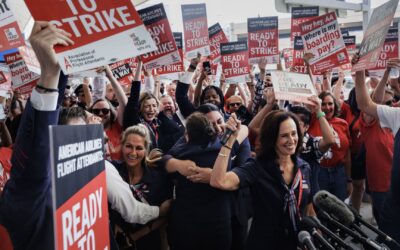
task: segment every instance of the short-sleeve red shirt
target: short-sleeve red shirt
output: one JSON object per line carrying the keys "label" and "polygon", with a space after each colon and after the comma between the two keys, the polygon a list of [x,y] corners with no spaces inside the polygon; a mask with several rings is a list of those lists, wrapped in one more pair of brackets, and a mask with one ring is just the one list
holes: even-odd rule
{"label": "short-sleeve red shirt", "polygon": [[[322,167],[334,167],[344,163],[348,152],[350,148],[351,142],[349,130],[347,122],[345,120],[335,117],[328,121],[336,133],[335,134],[336,143],[331,147],[331,152],[332,152],[331,156],[326,157],[324,156],[320,163]],[[314,115],[308,133],[314,137],[318,136],[322,136],[322,132],[319,124]]]}
{"label": "short-sleeve red shirt", "polygon": [[363,119],[360,119],[360,125],[362,136],[364,140],[366,151],[366,170],[368,181],[369,190],[376,192],[386,192],[390,190],[391,171],[392,167],[394,143],[394,137],[390,129],[386,128],[381,128],[379,123],[376,119],[368,125]]}

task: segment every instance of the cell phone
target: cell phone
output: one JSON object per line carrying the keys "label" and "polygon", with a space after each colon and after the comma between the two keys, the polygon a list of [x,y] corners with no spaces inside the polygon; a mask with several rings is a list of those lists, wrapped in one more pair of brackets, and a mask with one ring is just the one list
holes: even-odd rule
{"label": "cell phone", "polygon": [[211,75],[211,69],[210,62],[208,61],[204,61],[203,64],[203,68],[207,73],[207,75]]}

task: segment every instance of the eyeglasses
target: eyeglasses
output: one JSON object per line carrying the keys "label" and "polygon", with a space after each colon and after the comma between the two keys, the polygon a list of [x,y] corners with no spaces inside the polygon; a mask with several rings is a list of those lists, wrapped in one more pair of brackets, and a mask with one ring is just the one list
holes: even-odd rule
{"label": "eyeglasses", "polygon": [[106,115],[110,112],[110,109],[104,108],[100,109],[92,109],[92,113],[96,115],[99,115],[101,112]]}
{"label": "eyeglasses", "polygon": [[230,102],[229,107],[232,107],[237,106],[238,107],[242,105],[241,103],[231,103]]}

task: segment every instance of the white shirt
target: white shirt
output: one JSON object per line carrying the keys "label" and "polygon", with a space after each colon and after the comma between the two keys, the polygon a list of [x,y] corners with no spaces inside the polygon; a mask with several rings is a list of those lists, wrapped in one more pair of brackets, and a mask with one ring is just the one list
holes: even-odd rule
{"label": "white shirt", "polygon": [[[105,160],[106,181],[108,202],[110,203],[112,208],[118,212],[127,223],[136,223],[145,224],[159,216],[159,207],[147,205],[136,200],[133,196],[128,184],[123,180],[114,166],[109,162]],[[30,100],[33,108],[42,111],[53,111],[57,109],[58,94],[57,92],[45,93],[38,93],[34,87]]]}
{"label": "white shirt", "polygon": [[395,137],[400,128],[400,108],[386,106],[384,105],[377,105],[377,112],[379,119],[381,128],[390,128],[391,130]]}

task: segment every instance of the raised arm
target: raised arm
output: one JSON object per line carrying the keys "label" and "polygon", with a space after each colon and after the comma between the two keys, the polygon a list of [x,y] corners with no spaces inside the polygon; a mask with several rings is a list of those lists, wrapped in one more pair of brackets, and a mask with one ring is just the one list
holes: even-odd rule
{"label": "raised arm", "polygon": [[224,190],[237,190],[240,184],[240,180],[236,173],[231,171],[227,172],[228,165],[232,148],[234,143],[237,138],[240,143],[243,141],[243,136],[246,132],[242,132],[240,128],[241,127],[239,119],[238,121],[233,113],[231,117],[227,123],[227,127],[234,132],[230,137],[225,145],[221,147],[221,149],[215,162],[213,168],[211,175],[210,184],[213,187]]}
{"label": "raised arm", "polygon": [[275,101],[275,96],[272,88],[266,88],[264,92],[267,100],[267,104],[262,108],[252,120],[249,125],[249,129],[258,135],[264,118],[266,117],[268,113],[272,111]]}
{"label": "raised arm", "polygon": [[200,56],[198,56],[198,57],[191,60],[191,63],[187,70],[178,82],[176,90],[176,101],[179,107],[179,109],[183,116],[186,118],[195,111],[195,108],[193,104],[189,99],[188,95],[188,91],[191,84],[192,78],[195,70],[200,60]]}
{"label": "raised arm", "polygon": [[122,126],[123,124],[123,117],[124,113],[127,103],[128,99],[122,87],[117,80],[113,75],[109,66],[108,65],[104,67],[104,69],[106,76],[109,80],[114,91],[114,92],[119,104],[118,106],[117,119],[120,125]]}
{"label": "raised arm", "polygon": [[92,105],[93,101],[92,94],[90,90],[89,83],[89,79],[88,77],[84,77],[83,80],[83,89],[82,87],[85,97],[85,99],[86,107],[90,107]]}
{"label": "raised arm", "polygon": [[140,59],[138,63],[138,67],[136,70],[132,83],[130,96],[128,99],[128,101],[123,114],[123,128],[126,129],[127,127],[135,125],[140,123],[140,118],[139,114],[140,112],[139,101],[141,85],[141,80],[140,82],[142,63]]}
{"label": "raised arm", "polygon": [[15,249],[32,249],[39,246],[45,249],[51,249],[55,246],[52,231],[53,224],[51,206],[51,200],[50,155],[49,137],[48,126],[58,124],[58,117],[57,102],[59,94],[58,86],[60,77],[60,70],[53,47],[57,45],[66,46],[73,44],[68,33],[47,22],[35,22],[29,40],[41,66],[41,75],[36,87],[33,89],[31,97],[22,116],[21,122],[14,148],[12,158],[12,169],[10,178],[3,193],[0,208],[2,222],[9,232]]}
{"label": "raised arm", "polygon": [[[356,98],[358,106],[360,110],[377,119],[378,119],[377,109],[377,105],[373,102],[368,93],[368,91],[365,84],[365,72],[364,70],[362,71],[356,71],[355,82]],[[353,57],[352,63],[354,64],[358,61],[359,57],[356,53]]]}
{"label": "raised arm", "polygon": [[325,117],[325,114],[322,112],[321,107],[321,100],[316,96],[312,96],[307,99],[314,103],[313,108],[312,112],[313,111],[315,113],[319,123],[320,129],[321,127],[322,137],[320,141],[319,140],[318,148],[320,152],[322,154],[326,152],[331,146],[335,144],[335,141],[334,132],[332,128],[329,124]]}
{"label": "raised arm", "polygon": [[344,74],[343,72],[339,72],[339,76],[337,81],[335,85],[333,91],[332,89],[332,93],[336,100],[341,100],[340,98],[343,86],[344,78]]}

